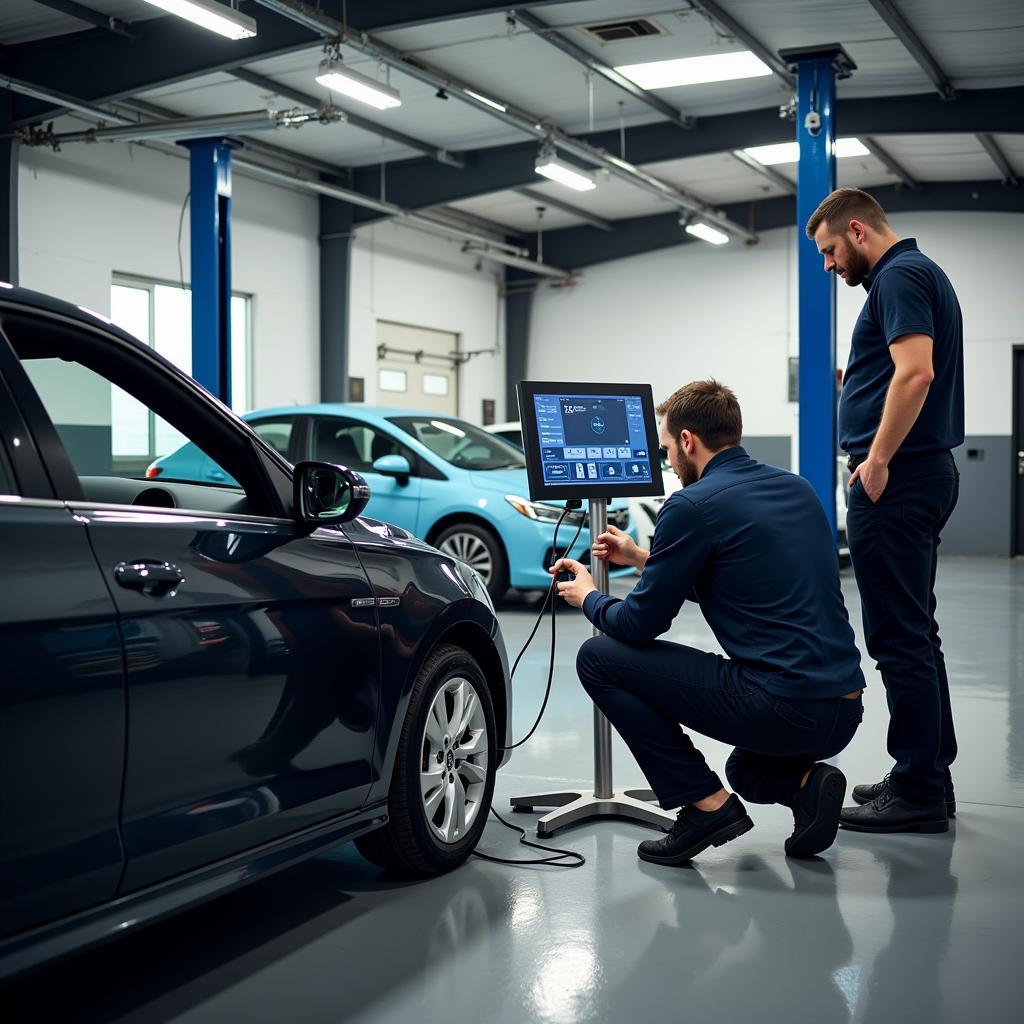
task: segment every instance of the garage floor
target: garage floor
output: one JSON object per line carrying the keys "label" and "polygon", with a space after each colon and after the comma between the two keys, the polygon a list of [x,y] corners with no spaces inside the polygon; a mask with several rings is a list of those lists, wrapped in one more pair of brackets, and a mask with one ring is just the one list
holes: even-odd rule
{"label": "garage floor", "polygon": [[[347,848],[20,983],[2,996],[6,1019],[223,1022],[551,1022],[652,1020],[834,1022],[1019,1021],[1019,929],[1024,916],[1024,562],[947,559],[940,568],[940,610],[962,753],[954,768],[960,814],[948,835],[873,837],[847,833],[817,862],[789,862],[781,851],[793,819],[785,809],[752,806],[756,829],[720,850],[709,850],[689,868],[662,868],[638,862],[634,846],[651,833],[635,825],[603,821],[574,828],[552,840],[583,852],[588,864],[577,870],[505,867],[475,860],[451,876],[416,885],[388,880]],[[584,784],[592,778],[591,709],[572,671],[575,649],[590,630],[580,614],[562,612],[555,690],[542,728],[498,777],[497,807],[504,810],[512,794]],[[866,719],[852,745],[837,760],[852,783],[876,780],[890,767],[884,752],[885,702],[878,675],[867,663]],[[520,667],[515,715],[520,736],[539,708],[547,655],[542,633]],[[500,613],[509,649],[518,650],[539,608],[532,597],[511,599]],[[670,638],[695,645],[713,644],[699,613],[684,609]],[[481,848],[518,857],[514,835],[490,823]],[[616,783],[643,784],[634,763],[616,738]],[[703,740],[709,763],[721,769],[727,748]],[[860,620],[855,587],[847,570],[843,585],[854,620]]]}

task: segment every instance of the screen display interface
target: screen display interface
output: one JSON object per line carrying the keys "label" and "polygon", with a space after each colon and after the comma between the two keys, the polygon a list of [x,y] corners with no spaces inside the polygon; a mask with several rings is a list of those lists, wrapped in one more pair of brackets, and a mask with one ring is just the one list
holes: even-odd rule
{"label": "screen display interface", "polygon": [[648,483],[652,480],[652,454],[648,447],[641,397],[621,396],[538,394],[534,396],[534,410],[545,484],[576,484],[584,487],[591,483],[612,484],[617,482]]}

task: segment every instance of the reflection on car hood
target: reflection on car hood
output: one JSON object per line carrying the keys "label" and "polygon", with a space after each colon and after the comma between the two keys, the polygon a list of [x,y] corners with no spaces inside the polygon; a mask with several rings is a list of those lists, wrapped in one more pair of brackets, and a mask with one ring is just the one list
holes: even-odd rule
{"label": "reflection on car hood", "polygon": [[[475,486],[482,490],[499,493],[503,496],[509,494],[525,497],[529,497],[529,487],[526,469],[481,471],[470,472],[469,476]],[[611,503],[610,509],[623,509],[628,507],[628,500],[616,497]],[[564,502],[554,500],[547,500],[543,502],[560,508]],[[587,495],[581,494],[584,499]]]}

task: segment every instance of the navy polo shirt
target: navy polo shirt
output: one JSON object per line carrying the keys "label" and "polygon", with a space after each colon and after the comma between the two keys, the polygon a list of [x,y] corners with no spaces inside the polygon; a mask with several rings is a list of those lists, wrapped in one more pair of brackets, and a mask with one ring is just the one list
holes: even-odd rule
{"label": "navy polo shirt", "polygon": [[835,697],[864,688],[859,655],[840,589],[838,565],[832,534],[816,492],[803,477],[752,460],[741,446],[715,454],[697,482],[671,494],[659,512],[651,551],[637,586],[624,601],[598,592],[589,594],[582,607],[587,618],[605,634],[637,648],[647,646],[668,629],[687,598],[696,602],[723,649],[761,687],[779,696],[810,699]]}
{"label": "navy polo shirt", "polygon": [[924,334],[933,338],[933,380],[919,416],[900,447],[899,453],[925,452],[954,448],[964,442],[963,328],[961,310],[952,285],[937,264],[920,252],[913,237],[896,242],[876,263],[864,279],[868,295],[852,334],[852,346],[839,403],[838,422],[840,447],[852,454],[868,453],[881,420],[886,394],[895,369],[888,347],[898,338],[910,334]]}

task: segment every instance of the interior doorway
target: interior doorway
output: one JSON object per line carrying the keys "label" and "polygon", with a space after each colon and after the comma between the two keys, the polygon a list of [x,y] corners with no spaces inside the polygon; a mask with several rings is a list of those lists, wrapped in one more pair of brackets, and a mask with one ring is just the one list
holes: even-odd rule
{"label": "interior doorway", "polygon": [[1013,350],[1013,419],[1014,423],[1012,479],[1011,484],[1013,499],[1013,552],[1014,556],[1024,556],[1024,346],[1015,346]]}
{"label": "interior doorway", "polygon": [[378,404],[396,406],[451,416],[458,415],[458,396],[459,336],[453,333],[386,321],[377,321],[378,350],[376,387]]}

